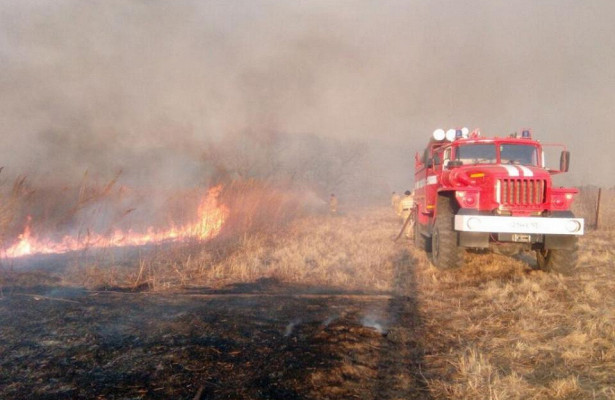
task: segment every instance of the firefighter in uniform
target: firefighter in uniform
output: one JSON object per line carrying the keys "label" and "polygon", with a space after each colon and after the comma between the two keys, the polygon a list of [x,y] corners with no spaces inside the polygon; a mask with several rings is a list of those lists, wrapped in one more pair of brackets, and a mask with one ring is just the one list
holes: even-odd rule
{"label": "firefighter in uniform", "polygon": [[[413,195],[411,191],[407,190],[404,194],[405,196],[401,199],[400,204],[402,222],[405,222],[407,218],[411,215],[414,207],[414,199]],[[406,226],[405,235],[409,238],[412,234],[415,221],[411,220]]]}
{"label": "firefighter in uniform", "polygon": [[329,201],[329,206],[330,212],[331,214],[335,214],[337,213],[338,201],[337,196],[336,198],[335,194],[331,194]]}
{"label": "firefighter in uniform", "polygon": [[392,206],[394,211],[399,215],[399,208],[401,199],[399,195],[396,192],[392,192],[392,196],[391,203]]}

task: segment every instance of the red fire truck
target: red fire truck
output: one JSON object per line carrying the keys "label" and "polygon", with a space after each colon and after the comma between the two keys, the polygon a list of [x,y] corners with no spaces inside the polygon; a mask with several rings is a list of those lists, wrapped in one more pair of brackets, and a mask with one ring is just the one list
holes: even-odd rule
{"label": "red fire truck", "polygon": [[533,138],[529,129],[506,137],[484,138],[477,129],[470,133],[467,129],[436,130],[422,154],[417,153],[415,163],[415,180],[414,239],[417,246],[431,252],[433,265],[442,269],[462,267],[467,249],[478,250],[488,249],[505,254],[512,254],[522,251],[535,251],[539,269],[570,274],[577,265],[578,237],[584,233],[584,220],[573,215],[569,208],[579,189],[553,186],[551,175],[569,171],[570,154],[563,145],[560,155],[559,169],[550,169],[546,166],[543,145]]}

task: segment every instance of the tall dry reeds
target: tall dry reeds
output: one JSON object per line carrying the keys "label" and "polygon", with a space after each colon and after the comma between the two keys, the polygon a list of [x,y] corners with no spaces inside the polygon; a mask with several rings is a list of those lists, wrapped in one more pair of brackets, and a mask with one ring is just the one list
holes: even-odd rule
{"label": "tall dry reeds", "polygon": [[[19,232],[16,224],[22,212],[23,202],[33,193],[28,189],[25,176],[16,177],[11,186],[4,180],[0,181],[0,249],[7,245]],[[3,170],[0,167],[0,172]]]}
{"label": "tall dry reeds", "polygon": [[300,193],[269,182],[252,179],[236,180],[224,186],[219,202],[228,207],[229,215],[223,228],[223,233],[228,236],[240,236],[253,233],[274,232],[302,214],[306,208]]}
{"label": "tall dry reeds", "polygon": [[[596,220],[600,188],[593,186],[583,186],[579,188],[580,191],[573,204],[573,211],[577,217],[581,217],[585,219],[586,226],[591,229],[596,226]],[[615,188],[606,189],[602,188],[600,196],[600,204],[598,217],[599,221],[598,227],[602,230],[610,230],[615,228]]]}

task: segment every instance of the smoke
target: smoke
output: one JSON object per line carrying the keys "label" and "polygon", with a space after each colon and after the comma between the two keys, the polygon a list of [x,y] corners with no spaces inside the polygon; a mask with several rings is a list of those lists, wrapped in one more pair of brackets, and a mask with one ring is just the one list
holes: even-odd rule
{"label": "smoke", "polygon": [[371,328],[377,331],[378,333],[385,334],[388,332],[387,328],[383,325],[382,321],[380,321],[372,316],[365,316],[365,317],[361,319],[361,324],[366,327]]}
{"label": "smoke", "polygon": [[291,335],[295,327],[299,325],[301,323],[301,319],[294,319],[294,320],[288,323],[285,329],[284,336],[285,337],[287,337]]}
{"label": "smoke", "polygon": [[[80,1],[2,0],[0,11],[0,164],[14,174],[26,174],[50,183],[78,182],[86,170],[105,181],[121,171],[121,183],[130,186],[173,188],[207,184],[217,174],[213,150],[228,143],[228,137],[277,133],[286,138],[318,137],[324,149],[275,147],[275,159],[308,160],[327,154],[336,159],[340,153],[329,149],[349,144],[363,146],[361,162],[353,166],[358,172],[344,188],[349,192],[404,190],[412,185],[412,153],[421,149],[434,129],[458,126],[479,127],[485,135],[504,135],[528,126],[544,142],[565,142],[574,151],[571,171],[564,183],[614,185],[610,173],[615,167],[609,152],[595,151],[615,144],[609,128],[615,125],[613,90],[615,86],[615,27],[610,19],[615,5],[607,1],[583,2],[567,0],[493,2],[489,1],[360,1],[333,3],[326,1],[295,2],[255,1]],[[262,141],[252,149],[238,146],[236,152],[258,159],[274,151]],[[319,170],[307,161],[307,170]],[[322,191],[335,189],[323,184]]]}

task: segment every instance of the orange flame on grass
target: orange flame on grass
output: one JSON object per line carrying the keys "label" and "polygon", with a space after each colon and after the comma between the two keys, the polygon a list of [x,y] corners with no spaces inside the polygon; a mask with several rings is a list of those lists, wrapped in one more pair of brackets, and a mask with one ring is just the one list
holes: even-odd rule
{"label": "orange flame on grass", "polygon": [[221,185],[209,189],[199,206],[197,214],[198,218],[192,223],[162,231],[158,231],[151,227],[144,233],[116,230],[109,235],[93,234],[89,233],[82,237],[66,236],[61,240],[55,242],[34,236],[31,230],[31,218],[29,217],[23,233],[18,238],[18,242],[6,250],[5,254],[8,258],[13,258],[36,254],[42,254],[63,253],[91,248],[113,247],[136,246],[164,242],[175,242],[189,239],[208,240],[218,235],[229,213],[228,208],[223,205],[219,205],[217,199],[222,189]]}

